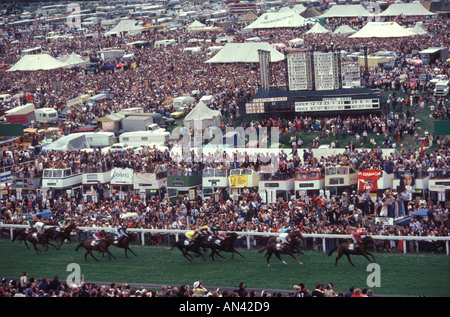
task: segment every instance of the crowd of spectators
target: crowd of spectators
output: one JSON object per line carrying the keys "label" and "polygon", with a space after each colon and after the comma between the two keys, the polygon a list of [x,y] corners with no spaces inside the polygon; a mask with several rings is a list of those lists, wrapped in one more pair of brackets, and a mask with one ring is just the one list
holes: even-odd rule
{"label": "crowd of spectators", "polygon": [[[81,69],[63,69],[33,72],[33,77],[26,72],[3,72],[0,81],[0,91],[14,95],[14,102],[0,105],[1,115],[9,108],[32,100],[38,107],[51,107],[62,111],[67,100],[86,93],[94,94],[106,91],[114,97],[94,106],[85,114],[69,113],[65,121],[59,121],[56,137],[71,133],[77,128],[125,108],[137,107],[167,115],[172,111],[169,100],[183,94],[190,94],[195,90],[198,97],[208,94],[215,96],[211,107],[221,111],[227,122],[219,126],[223,130],[228,126],[279,127],[283,134],[299,131],[318,134],[317,147],[323,137],[334,137],[333,147],[339,148],[339,141],[348,137],[353,139],[344,153],[326,157],[314,157],[310,145],[295,137],[290,140],[291,148],[270,163],[272,167],[288,173],[306,169],[322,169],[330,165],[351,165],[358,169],[377,169],[400,174],[407,172],[416,176],[446,177],[449,173],[449,142],[426,131],[420,133],[417,128],[420,124],[416,112],[428,106],[438,118],[450,118],[448,100],[432,96],[431,78],[436,74],[449,75],[449,63],[440,59],[432,65],[411,66],[406,60],[416,52],[429,47],[448,47],[449,34],[445,30],[449,20],[440,17],[424,21],[423,26],[429,33],[411,38],[354,39],[328,34],[306,35],[306,28],[254,31],[246,34],[237,32],[234,41],[243,42],[247,37],[262,36],[267,42],[288,44],[291,39],[302,38],[304,49],[327,50],[339,47],[346,52],[359,51],[365,45],[372,51],[393,50],[399,58],[394,69],[370,68],[368,86],[389,93],[389,113],[381,115],[371,114],[359,116],[329,115],[322,118],[300,116],[293,118],[271,118],[258,121],[246,121],[240,109],[253,96],[260,84],[258,69],[247,64],[209,64],[203,62],[212,55],[208,47],[216,44],[215,40],[229,35],[225,32],[189,33],[182,28],[160,32],[112,37],[100,36],[104,31],[99,26],[87,28],[98,35],[88,39],[82,34],[62,26],[53,30],[73,37],[55,41],[46,39],[47,30],[36,26],[18,42],[10,35],[2,35],[2,57],[13,65],[20,57],[20,52],[26,48],[40,46],[54,57],[73,52],[99,63],[100,67],[92,72]],[[50,208],[61,217],[72,219],[78,225],[114,226],[114,220],[98,216],[117,215],[129,211],[137,212],[139,216],[126,222],[130,228],[186,228],[207,224],[217,226],[224,230],[276,231],[283,227],[298,226],[306,233],[347,233],[367,215],[398,217],[424,206],[430,209],[434,217],[413,228],[393,229],[381,224],[367,228],[371,234],[448,235],[448,228],[444,225],[448,212],[444,203],[429,200],[419,203],[403,200],[395,190],[385,192],[372,202],[363,191],[330,198],[314,196],[304,200],[294,199],[284,204],[261,204],[256,193],[251,191],[243,202],[235,203],[223,189],[220,202],[204,201],[170,203],[161,197],[151,201],[142,201],[132,194],[120,199],[113,191],[110,198],[95,203],[83,200],[83,196],[67,197],[65,193],[44,198],[38,204],[34,203],[36,194],[23,195],[23,199],[17,199],[13,192],[8,192],[2,212],[5,222],[21,223],[20,213],[36,212],[36,208]],[[14,143],[2,146],[0,153],[1,169],[12,169],[14,175],[39,176],[46,167],[69,167],[74,171],[108,170],[114,167],[131,168],[136,172],[179,171],[198,172],[214,164],[199,160],[181,160],[164,151],[108,153],[95,149],[90,152],[37,152]],[[101,66],[123,60],[100,60],[98,54],[103,48],[121,48],[134,55],[135,67],[111,68]],[[266,165],[261,158],[248,154],[241,160],[230,156],[226,163],[217,163],[224,168],[247,167],[259,170]],[[277,86],[286,85],[285,62],[272,64],[272,83]],[[416,148],[403,148],[402,141],[405,134],[413,135],[417,144]],[[176,39],[176,44],[166,47],[154,47],[155,40]],[[130,48],[125,44],[146,39],[151,45],[143,48]],[[182,49],[203,43],[199,54],[188,54]],[[327,21],[332,29],[350,21],[341,19]],[[383,154],[381,148],[393,148],[395,143],[397,152],[389,155]],[[381,133],[385,144],[377,144],[373,137]],[[435,152],[427,153],[422,149],[436,144]],[[420,74],[427,74],[426,79],[412,84]],[[402,22],[409,26],[414,21],[407,19]],[[232,28],[240,30],[236,23]]]}
{"label": "crowd of spectators", "polygon": [[64,281],[56,274],[52,280],[46,277],[38,278],[28,276],[28,272],[24,271],[19,279],[14,279],[10,280],[3,278],[0,284],[0,297],[119,297],[167,297],[171,298],[208,297],[213,298],[217,297],[234,299],[239,298],[261,298],[310,297],[374,297],[373,289],[351,287],[345,291],[333,290],[333,283],[326,283],[325,286],[320,283],[316,284],[314,289],[308,289],[303,282],[298,285],[293,285],[293,290],[266,290],[248,289],[245,283],[241,281],[236,289],[230,288],[225,289],[205,287],[202,280],[196,281],[191,285],[186,284],[178,286],[162,285],[158,287],[150,286],[135,285],[128,283],[115,283],[105,284],[101,283],[85,282],[83,277],[82,281],[78,283]]}

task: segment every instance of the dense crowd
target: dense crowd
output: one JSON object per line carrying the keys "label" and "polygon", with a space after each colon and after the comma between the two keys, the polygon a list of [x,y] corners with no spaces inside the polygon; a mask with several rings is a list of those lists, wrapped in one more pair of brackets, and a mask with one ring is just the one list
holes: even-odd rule
{"label": "dense crowd", "polygon": [[19,279],[8,280],[4,277],[0,284],[0,297],[161,297],[180,298],[197,297],[246,298],[301,297],[374,297],[373,289],[351,287],[345,291],[340,291],[333,289],[333,283],[326,283],[325,286],[320,283],[316,284],[314,289],[309,289],[302,282],[297,285],[293,285],[293,290],[282,290],[278,291],[249,289],[242,280],[235,289],[206,288],[201,280],[195,282],[191,285],[186,284],[178,286],[162,285],[159,287],[140,286],[127,283],[98,284],[84,281],[84,275],[81,282],[77,283],[64,281],[56,274],[52,280],[46,277],[38,278],[28,276],[28,272],[24,271]]}
{"label": "dense crowd", "polygon": [[[259,121],[245,120],[241,107],[256,93],[259,83],[258,68],[243,64],[209,64],[203,62],[211,56],[210,46],[216,45],[215,41],[230,35],[224,31],[191,33],[182,28],[160,32],[112,37],[101,37],[104,30],[97,26],[88,28],[89,33],[100,35],[89,38],[64,26],[55,26],[52,30],[73,37],[55,41],[45,39],[48,30],[34,26],[18,41],[7,35],[2,35],[2,56],[12,64],[19,59],[21,50],[38,45],[55,57],[73,52],[101,65],[93,72],[80,69],[63,69],[33,72],[33,77],[26,72],[3,72],[0,81],[0,91],[14,95],[14,103],[0,105],[0,114],[12,107],[32,100],[39,107],[64,108],[67,100],[86,93],[95,94],[106,90],[115,97],[96,105],[85,114],[70,113],[64,121],[59,121],[56,137],[70,133],[79,127],[125,108],[140,107],[166,115],[171,112],[170,99],[196,91],[197,98],[207,94],[215,96],[211,107],[221,111],[227,122],[219,126],[223,131],[229,126],[280,128],[282,134],[299,132],[318,133],[313,145],[304,144],[302,139],[292,135],[288,145],[292,146],[269,163],[285,174],[307,169],[321,170],[330,165],[350,165],[359,170],[376,169],[401,174],[407,172],[414,176],[446,177],[449,173],[449,142],[428,131],[419,132],[420,121],[416,112],[427,107],[439,118],[450,118],[448,100],[434,97],[429,79],[435,74],[449,75],[449,63],[443,60],[417,66],[408,65],[407,58],[428,47],[449,47],[448,19],[439,17],[424,21],[423,26],[429,33],[411,38],[355,39],[327,34],[304,35],[307,28],[270,30],[236,33],[234,41],[243,42],[248,38],[260,35],[269,42],[289,44],[290,39],[303,38],[302,48],[326,51],[338,47],[347,52],[358,51],[365,45],[373,52],[384,50],[394,51],[399,58],[395,68],[387,69],[380,67],[370,68],[368,86],[389,92],[389,112],[382,115],[341,116],[329,115],[324,117],[266,118]],[[365,192],[358,191],[331,198],[315,196],[271,205],[261,204],[256,192],[250,191],[242,202],[233,202],[226,190],[221,190],[220,202],[202,201],[171,203],[160,197],[152,201],[143,201],[131,193],[123,199],[112,191],[111,197],[98,202],[84,201],[81,194],[68,198],[65,193],[45,196],[38,193],[28,193],[18,200],[12,191],[8,192],[2,212],[4,222],[21,223],[20,214],[50,208],[60,217],[71,219],[78,225],[114,226],[116,217],[123,212],[138,212],[138,218],[125,221],[131,228],[174,228],[185,229],[207,224],[219,227],[223,230],[275,231],[288,226],[301,227],[304,233],[348,233],[368,215],[401,217],[421,207],[430,208],[432,217],[427,220],[416,219],[418,224],[404,228],[389,228],[382,223],[367,227],[370,233],[376,235],[448,235],[446,224],[447,210],[443,203],[429,200],[417,203],[403,198],[401,193],[390,189],[372,201]],[[43,170],[50,167],[68,167],[75,171],[96,171],[130,167],[137,172],[201,172],[205,167],[219,166],[225,169],[240,167],[253,168],[259,171],[268,163],[257,155],[243,154],[242,159],[231,156],[221,163],[212,163],[207,159],[180,160],[166,151],[149,151],[137,155],[131,150],[124,153],[107,153],[95,149],[90,152],[37,152],[13,143],[3,145],[0,151],[0,168],[12,170],[14,175],[31,177],[41,175]],[[123,60],[100,60],[97,52],[112,47],[124,49],[126,53],[133,53],[137,67],[130,67],[130,61],[121,69],[103,67]],[[332,147],[339,148],[339,142],[346,138],[352,139],[344,153],[326,157],[314,157],[311,148],[317,148],[323,137],[333,137]],[[272,82],[279,87],[286,84],[285,63],[272,63]],[[401,144],[405,134],[414,136],[418,147],[405,149]],[[143,48],[130,48],[125,44],[146,39],[151,45]],[[155,41],[175,38],[176,44],[166,47],[154,47]],[[182,49],[203,43],[199,54],[188,54]],[[332,29],[351,21],[346,19],[331,20],[328,27]],[[394,148],[398,151],[386,156],[380,148]],[[382,144],[378,144],[373,137],[378,134],[384,135]],[[436,144],[434,153],[427,153],[422,149]],[[414,79],[425,73],[427,78],[412,85]],[[414,21],[408,18],[402,22],[409,27]],[[353,27],[361,27],[361,22],[351,22]],[[240,25],[234,24],[230,27],[239,32]],[[38,139],[45,139],[42,132]]]}

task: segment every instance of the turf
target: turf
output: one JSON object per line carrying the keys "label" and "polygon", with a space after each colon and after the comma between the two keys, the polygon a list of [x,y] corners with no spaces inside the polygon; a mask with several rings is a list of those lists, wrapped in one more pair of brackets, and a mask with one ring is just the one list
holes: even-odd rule
{"label": "turf", "polygon": [[325,253],[317,251],[305,251],[301,259],[304,265],[299,265],[295,260],[287,256],[282,257],[289,265],[285,265],[272,256],[271,267],[267,267],[264,256],[255,250],[239,249],[245,258],[236,255],[232,260],[230,254],[224,253],[225,259],[217,258],[214,262],[208,257],[204,260],[196,257],[192,263],[186,260],[178,249],[169,250],[162,246],[131,246],[138,256],[131,255],[126,259],[122,250],[114,248],[110,249],[118,260],[110,259],[96,255],[100,262],[95,262],[91,257],[84,261],[84,249],[75,252],[76,243],[66,244],[59,250],[51,249],[38,255],[32,250],[28,250],[24,244],[0,239],[0,277],[19,277],[24,269],[28,272],[28,276],[53,278],[55,274],[65,281],[72,271],[66,271],[69,263],[78,263],[86,281],[165,285],[192,285],[195,280],[202,280],[207,287],[237,288],[240,281],[244,281],[249,289],[293,290],[293,284],[303,283],[312,291],[316,284],[333,282],[335,291],[345,292],[352,286],[373,289],[374,293],[379,295],[445,297],[450,296],[450,257],[443,254],[430,254],[374,253],[380,268],[380,287],[368,287],[367,281],[373,270],[367,270],[368,261],[361,257],[353,257],[354,268],[343,258],[334,267],[335,253],[330,257]]}

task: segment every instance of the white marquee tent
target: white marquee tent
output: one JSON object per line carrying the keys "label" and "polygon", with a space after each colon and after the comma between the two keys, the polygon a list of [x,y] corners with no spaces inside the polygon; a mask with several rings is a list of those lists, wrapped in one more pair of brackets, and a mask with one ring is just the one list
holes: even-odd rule
{"label": "white marquee tent", "polygon": [[221,115],[220,111],[210,109],[204,102],[199,102],[187,115],[183,120],[184,126],[190,128],[198,128],[203,130],[211,126],[218,126],[221,121]]}
{"label": "white marquee tent", "polygon": [[259,59],[258,50],[263,50],[270,51],[271,62],[279,62],[285,59],[285,55],[278,51],[275,46],[265,42],[251,42],[247,43],[229,43],[225,44],[223,48],[219,51],[213,57],[206,61],[206,63],[259,63]]}
{"label": "white marquee tent", "polygon": [[322,26],[320,23],[316,23],[310,30],[305,33],[306,34],[320,34],[331,33],[331,31]]}
{"label": "white marquee tent", "polygon": [[372,15],[370,12],[365,9],[362,5],[358,4],[359,5],[334,5],[327,11],[323,14],[316,18],[328,18],[349,17],[347,18],[354,17],[368,17]]}
{"label": "white marquee tent", "polygon": [[195,20],[197,21],[194,21],[190,24],[187,26],[187,28],[189,31],[194,30],[204,29],[206,26],[205,24],[201,23],[202,22]]}
{"label": "white marquee tent", "polygon": [[416,35],[416,34],[402,27],[396,22],[369,22],[362,28],[354,34],[349,36],[349,38],[380,38],[401,37],[405,37],[412,36]]}
{"label": "white marquee tent", "polygon": [[401,16],[399,15],[408,16],[427,16],[434,15],[436,14],[426,9],[421,3],[417,2],[412,2],[414,3],[398,3],[392,4],[384,11],[379,14],[379,16]]}
{"label": "white marquee tent", "polygon": [[423,35],[429,33],[422,27],[421,23],[416,23],[414,27],[412,28],[408,28],[406,29],[418,35]]}
{"label": "white marquee tent", "polygon": [[349,26],[345,25],[340,25],[333,33],[336,35],[347,35],[352,34],[358,32]]}
{"label": "white marquee tent", "polygon": [[83,149],[90,148],[90,147],[85,134],[79,133],[73,133],[62,137],[54,141],[43,146],[43,150],[58,151],[74,151]]}
{"label": "white marquee tent", "polygon": [[67,67],[67,64],[55,58],[48,54],[31,54],[25,55],[7,71],[31,71],[46,70],[50,70]]}
{"label": "white marquee tent", "polygon": [[67,66],[68,67],[80,66],[87,65],[89,62],[81,57],[81,56],[75,53],[71,53],[70,55],[63,55],[57,59],[61,61],[62,62],[64,62]]}
{"label": "white marquee tent", "polygon": [[274,12],[276,13],[270,12],[272,13],[263,13],[260,17],[250,24],[243,29],[247,31],[250,31],[254,29],[262,29],[285,28],[293,28],[303,26],[305,25],[304,18],[295,12]]}
{"label": "white marquee tent", "polygon": [[130,19],[124,19],[126,20],[121,20],[115,27],[105,33],[106,36],[113,35],[113,34],[120,35],[123,33],[126,33],[132,35],[140,34],[144,28],[143,26],[139,25],[138,26],[138,21]]}

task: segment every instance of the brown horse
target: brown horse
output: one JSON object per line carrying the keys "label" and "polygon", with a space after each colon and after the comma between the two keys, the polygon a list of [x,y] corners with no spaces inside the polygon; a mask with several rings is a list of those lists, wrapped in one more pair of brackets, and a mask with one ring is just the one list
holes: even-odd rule
{"label": "brown horse", "polygon": [[224,258],[219,252],[221,251],[226,252],[232,252],[231,258],[233,259],[235,253],[239,255],[244,258],[244,255],[243,255],[235,249],[235,241],[240,238],[237,233],[233,232],[228,234],[223,240],[215,236],[211,236],[211,239],[205,239],[204,247],[211,249],[210,257],[214,260],[214,254]]}
{"label": "brown horse", "polygon": [[[349,248],[352,243],[342,243],[337,247],[328,252],[329,257],[332,253],[337,250],[338,255],[335,261],[335,266],[337,266],[337,261],[345,254],[350,263],[353,267],[355,266],[350,259],[350,255],[361,255],[365,257],[370,263],[375,263],[375,259],[373,255],[367,251],[367,246],[375,244],[373,238],[369,236],[367,236],[362,239],[362,243],[355,246],[353,250]],[[372,261],[368,256],[368,255],[372,257]]]}
{"label": "brown horse", "polygon": [[80,247],[84,247],[86,250],[85,257],[85,261],[87,261],[87,256],[90,254],[98,263],[98,259],[93,255],[92,251],[97,251],[101,253],[107,253],[108,255],[116,260],[116,257],[109,251],[109,247],[112,243],[111,240],[107,239],[102,239],[98,241],[94,239],[90,239],[80,243],[75,250],[77,252]]}
{"label": "brown horse", "polygon": [[[296,239],[300,242],[304,238],[299,230],[294,230],[290,235],[290,239]],[[280,243],[278,236],[272,236],[267,239],[267,244],[276,243]],[[300,254],[304,255],[304,253],[302,252],[300,247],[301,243],[297,243],[296,244],[296,249],[293,251],[297,251]]]}
{"label": "brown horse", "polygon": [[284,264],[288,264],[279,256],[282,254],[289,255],[295,259],[299,264],[303,264],[294,254],[297,250],[300,243],[300,239],[294,238],[289,242],[283,243],[271,242],[266,246],[259,249],[258,252],[259,253],[266,251],[265,257],[266,257],[267,264],[270,268],[270,264],[269,262],[272,255],[275,254],[278,259]]}
{"label": "brown horse", "polygon": [[45,251],[47,251],[50,245],[54,247],[55,249],[59,248],[53,244],[49,242],[51,236],[51,232],[47,231],[43,232],[44,233],[39,233],[35,231],[34,231],[27,233],[25,237],[24,242],[28,249],[30,249],[27,243],[27,241],[31,243],[33,247],[37,254],[39,254],[41,250],[36,246],[39,244],[45,247]]}
{"label": "brown horse", "polygon": [[137,254],[132,251],[129,247],[130,242],[134,241],[136,239],[135,238],[134,234],[131,233],[127,235],[129,236],[125,236],[121,239],[120,239],[116,236],[111,236],[106,238],[112,243],[110,244],[118,248],[123,248],[125,251],[125,255],[127,259],[128,257],[127,252],[130,251],[133,255],[137,256]]}
{"label": "brown horse", "polygon": [[62,230],[62,231],[55,227],[50,227],[52,228],[47,229],[47,231],[51,232],[52,236],[56,240],[61,239],[60,243],[58,245],[58,249],[61,247],[66,239],[70,244],[71,240],[71,234],[73,230],[76,230],[76,226],[74,223],[70,223],[67,227]]}

